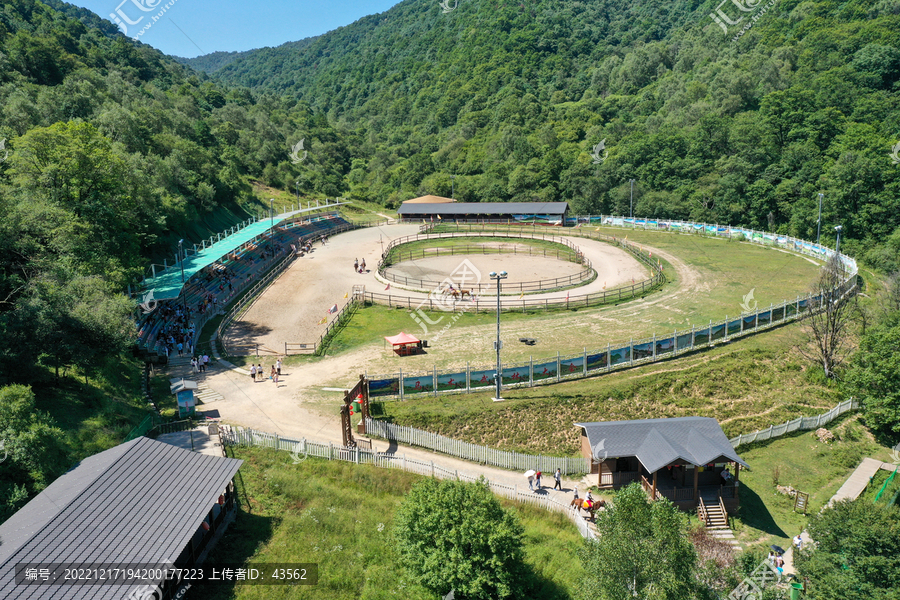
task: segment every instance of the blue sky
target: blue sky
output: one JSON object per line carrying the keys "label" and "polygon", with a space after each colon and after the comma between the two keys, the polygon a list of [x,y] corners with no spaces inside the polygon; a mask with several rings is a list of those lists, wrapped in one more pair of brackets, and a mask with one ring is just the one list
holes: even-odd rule
{"label": "blue sky", "polygon": [[[367,15],[384,12],[400,0],[327,0],[316,2],[309,0],[124,0],[68,0],[74,4],[88,9],[112,22],[111,13],[117,13],[136,25],[124,21],[129,36],[134,36],[163,10],[162,16],[139,36],[139,40],[167,54],[192,57],[217,51],[240,51],[269,46],[277,46],[283,43],[321,34],[351,23]],[[433,0],[437,11],[439,0]]]}

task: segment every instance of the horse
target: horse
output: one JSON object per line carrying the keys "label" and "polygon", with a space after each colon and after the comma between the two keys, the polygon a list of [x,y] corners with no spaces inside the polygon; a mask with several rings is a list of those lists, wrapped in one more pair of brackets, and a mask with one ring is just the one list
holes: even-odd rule
{"label": "horse", "polygon": [[459,296],[464,298],[464,297],[468,296],[472,299],[472,295],[471,290],[461,289],[459,291]]}
{"label": "horse", "polygon": [[579,513],[583,509],[588,512],[590,520],[594,522],[596,511],[602,508],[605,508],[606,502],[603,500],[595,500],[591,505],[586,499],[574,498],[570,503],[570,507],[573,507],[577,509]]}

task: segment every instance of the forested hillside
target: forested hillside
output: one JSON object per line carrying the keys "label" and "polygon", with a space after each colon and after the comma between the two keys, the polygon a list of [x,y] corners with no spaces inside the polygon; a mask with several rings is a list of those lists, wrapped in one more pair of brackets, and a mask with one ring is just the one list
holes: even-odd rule
{"label": "forested hillside", "polygon": [[[52,6],[29,0],[5,0],[0,6],[0,387],[0,407],[0,443],[9,457],[0,467],[0,519],[81,457],[118,443],[146,410],[139,399],[138,366],[128,362],[124,352],[135,339],[135,303],[122,293],[141,279],[152,259],[172,258],[178,238],[194,241],[246,218],[257,206],[249,182],[288,156],[292,145],[305,134],[308,148],[316,148],[297,175],[301,192],[336,195],[349,162],[343,153],[348,145],[323,117],[295,100],[217,85],[151,48],[124,38],[110,23],[85,10],[53,1]],[[338,149],[331,155],[326,140]]]}
{"label": "forested hillside", "polygon": [[[301,50],[288,46],[251,52],[214,73],[225,81],[288,94],[327,114],[333,121],[359,133],[360,144],[351,148],[354,161],[344,183],[355,197],[393,204],[421,193],[450,194],[452,174],[458,200],[567,200],[581,213],[628,212],[630,179],[635,179],[636,215],[678,217],[746,225],[816,238],[817,193],[824,193],[823,236],[832,240],[834,225],[842,224],[852,251],[865,255],[870,245],[854,241],[883,239],[900,225],[900,168],[889,156],[900,135],[900,0],[802,1],[782,0],[760,13],[748,13],[740,26],[759,18],[736,40],[737,25],[726,33],[708,16],[717,6],[710,2],[633,3],[550,0],[528,3],[465,0],[447,14],[436,1],[406,0],[388,11],[326,34]],[[284,165],[268,174],[270,184],[286,185],[289,177]],[[609,156],[595,165],[590,152],[603,139]],[[733,20],[740,15],[730,4],[723,8]],[[869,256],[884,262],[887,256],[877,251]]]}

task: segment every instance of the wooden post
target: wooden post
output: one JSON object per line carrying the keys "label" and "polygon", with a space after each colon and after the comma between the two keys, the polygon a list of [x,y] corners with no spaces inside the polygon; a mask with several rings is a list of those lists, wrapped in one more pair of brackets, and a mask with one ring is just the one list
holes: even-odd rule
{"label": "wooden post", "polygon": [[734,492],[735,502],[739,504],[739,476],[741,465],[735,461],[734,466],[734,480],[735,488]]}
{"label": "wooden post", "polygon": [[694,465],[694,475],[693,494],[693,498],[696,504],[699,500],[698,490],[699,472],[699,466]]}
{"label": "wooden post", "polygon": [[657,478],[658,470],[653,472],[653,476],[652,487],[651,496],[651,500],[655,500],[656,498],[657,482]]}

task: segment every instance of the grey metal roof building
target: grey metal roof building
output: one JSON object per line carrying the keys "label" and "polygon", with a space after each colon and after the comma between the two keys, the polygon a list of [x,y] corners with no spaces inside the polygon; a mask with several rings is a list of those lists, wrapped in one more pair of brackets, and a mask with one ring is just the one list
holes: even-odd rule
{"label": "grey metal roof building", "polygon": [[513,202],[465,203],[461,202],[449,203],[414,203],[410,202],[401,204],[398,213],[402,219],[428,219],[440,217],[447,220],[494,219],[526,221],[537,220],[550,220],[555,221],[564,220],[568,210],[568,202]]}
{"label": "grey metal roof building", "polygon": [[698,516],[709,527],[728,528],[728,512],[739,507],[739,476],[741,467],[749,467],[738,455],[715,419],[702,417],[683,417],[609,422],[575,423],[582,431],[582,453],[591,459],[592,473],[597,473],[597,487],[604,489],[617,489],[635,483],[640,484],[652,500],[666,498],[683,510],[697,510]]}
{"label": "grey metal roof building", "polygon": [[575,423],[576,427],[582,427],[591,449],[602,448],[607,457],[636,457],[647,471],[653,472],[675,462],[700,466],[718,462],[736,462],[747,468],[746,463],[738,456],[716,420],[704,417],[684,417],[654,419],[584,423]]}
{"label": "grey metal roof building", "polygon": [[214,507],[243,462],[236,459],[203,455],[144,437],[140,437],[83,460],[55,481],[8,520],[0,526],[0,598],[55,600],[60,599],[109,600],[126,598],[142,585],[16,585],[13,572],[18,563],[67,563],[84,564],[171,563],[184,562],[186,548],[193,548],[192,542],[205,519],[212,517]]}

